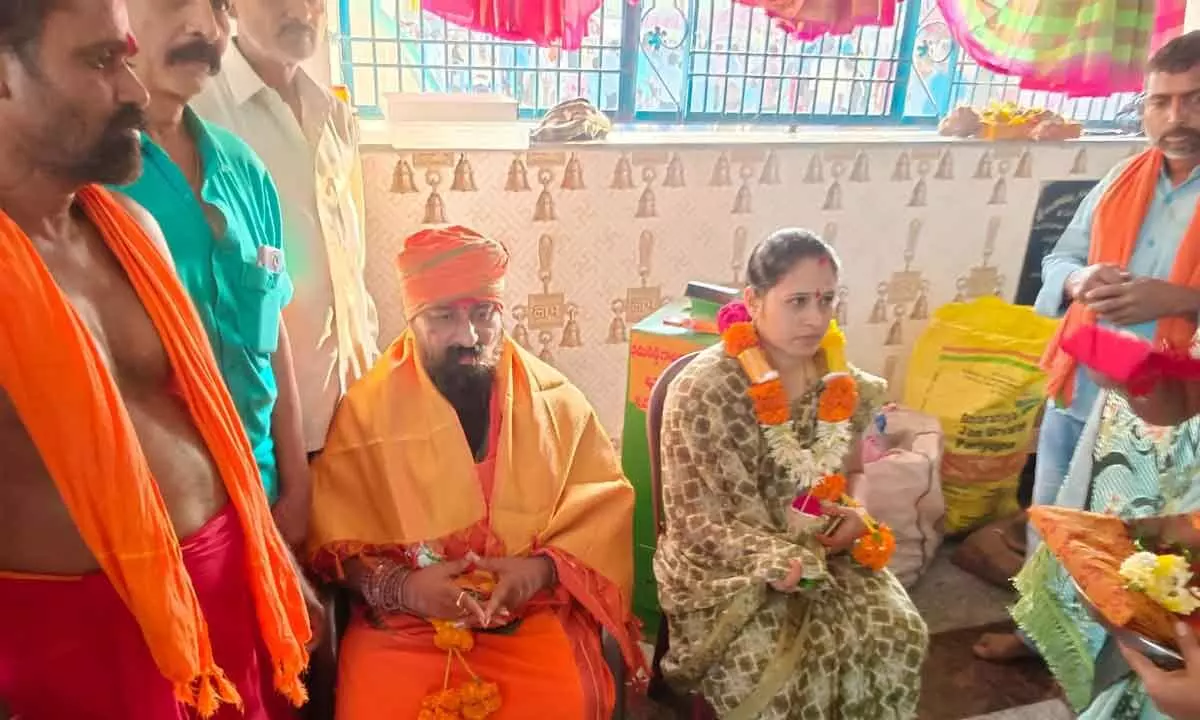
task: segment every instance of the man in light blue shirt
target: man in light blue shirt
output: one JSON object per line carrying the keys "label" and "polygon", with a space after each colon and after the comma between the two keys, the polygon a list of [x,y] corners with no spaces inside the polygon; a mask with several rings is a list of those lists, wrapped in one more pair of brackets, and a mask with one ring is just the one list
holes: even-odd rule
{"label": "man in light blue shirt", "polygon": [[[1042,270],[1043,283],[1034,307],[1043,316],[1061,318],[1072,302],[1083,302],[1098,315],[1098,322],[1153,340],[1159,318],[1200,313],[1200,289],[1168,283],[1178,249],[1192,222],[1200,195],[1200,94],[1193,75],[1198,70],[1165,65],[1158,71],[1154,62],[1164,62],[1161,52],[1150,64],[1143,121],[1148,138],[1164,156],[1163,169],[1143,218],[1133,251],[1126,268],[1110,264],[1087,264],[1093,241],[1093,223],[1098,204],[1129,161],[1119,164],[1086,196],[1052,252],[1043,259]],[[1034,505],[1054,504],[1086,422],[1099,395],[1099,389],[1084,368],[1076,370],[1073,397],[1068,407],[1058,407],[1053,398],[1047,403],[1038,441],[1033,497]],[[985,635],[975,647],[976,654],[986,659],[1009,659],[1032,652],[1019,635]],[[1030,526],[1027,537],[1027,558],[1032,554],[1040,540]],[[1200,34],[1193,33],[1192,43],[1200,45]]]}
{"label": "man in light blue shirt", "polygon": [[117,188],[145,207],[160,225],[181,280],[197,310],[248,437],[281,533],[293,546],[303,542],[309,510],[309,480],[298,399],[288,337],[280,313],[293,295],[282,244],[282,215],[275,185],[259,158],[245,143],[228,131],[201,120],[187,105],[217,70],[230,33],[229,0],[128,0],[130,19],[139,48],[130,63],[150,95],[141,145],[144,172],[131,184]]}

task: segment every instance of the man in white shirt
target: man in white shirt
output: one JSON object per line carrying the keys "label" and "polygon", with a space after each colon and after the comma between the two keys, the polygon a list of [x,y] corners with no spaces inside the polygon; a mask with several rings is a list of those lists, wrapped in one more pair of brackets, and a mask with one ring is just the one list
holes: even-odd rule
{"label": "man in white shirt", "polygon": [[233,0],[232,11],[237,21],[237,34],[224,56],[221,72],[191,104],[200,116],[235,132],[257,152],[275,180],[282,201],[284,245],[295,294],[284,315],[291,339],[302,411],[305,443],[310,456],[322,449],[334,409],[348,386],[371,367],[378,354],[376,309],[364,285],[365,235],[362,220],[362,182],[356,121],[348,106],[311,78],[299,65],[313,55],[325,36],[325,0]]}

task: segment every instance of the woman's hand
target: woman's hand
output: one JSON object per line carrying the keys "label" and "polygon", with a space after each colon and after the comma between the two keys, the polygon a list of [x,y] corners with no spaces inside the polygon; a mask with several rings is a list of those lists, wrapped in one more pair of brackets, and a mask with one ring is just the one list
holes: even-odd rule
{"label": "woman's hand", "polygon": [[1144,687],[1159,711],[1175,720],[1200,720],[1200,644],[1194,631],[1181,621],[1176,627],[1180,648],[1185,660],[1185,669],[1173,672],[1165,671],[1159,668],[1144,655],[1122,643],[1119,648],[1129,665],[1141,679]]}
{"label": "woman's hand", "polygon": [[771,588],[782,593],[787,593],[794,592],[803,578],[803,567],[801,561],[797,560],[792,560],[788,574],[781,580],[770,583]]}
{"label": "woman's hand", "polygon": [[864,518],[865,512],[862,508],[848,507],[831,504],[826,504],[822,507],[827,515],[840,517],[841,521],[831,534],[825,535],[818,535],[817,539],[829,551],[835,553],[848,551],[857,539],[866,532],[867,528]]}
{"label": "woman's hand", "polygon": [[455,583],[455,579],[465,571],[471,563],[467,558],[455,561],[440,563],[412,572],[404,582],[400,599],[405,611],[423,618],[450,620],[461,619],[486,627],[484,611],[471,593],[465,590]]}

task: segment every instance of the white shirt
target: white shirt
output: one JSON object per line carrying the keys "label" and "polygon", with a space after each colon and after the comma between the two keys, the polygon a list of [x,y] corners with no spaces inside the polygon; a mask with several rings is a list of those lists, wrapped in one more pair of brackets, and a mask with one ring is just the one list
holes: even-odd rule
{"label": "white shirt", "polygon": [[261,157],[277,185],[283,212],[283,244],[295,295],[284,313],[300,396],[306,446],[310,452],[321,449],[337,403],[349,385],[364,374],[378,356],[376,308],[364,285],[364,268],[366,256],[362,209],[362,179],[356,121],[349,107],[299,69],[296,77],[301,103],[302,123],[274,89],[268,87],[252,68],[235,43],[230,43],[220,72],[190,106],[205,119],[228,128],[245,140]]}

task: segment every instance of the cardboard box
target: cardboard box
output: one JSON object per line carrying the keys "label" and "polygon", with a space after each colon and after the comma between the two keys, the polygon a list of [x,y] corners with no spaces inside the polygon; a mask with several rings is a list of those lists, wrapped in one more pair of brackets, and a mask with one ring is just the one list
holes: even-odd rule
{"label": "cardboard box", "polygon": [[[659,609],[652,565],[657,536],[654,520],[654,504],[646,425],[646,410],[652,388],[660,375],[673,361],[685,354],[706,348],[719,341],[719,335],[697,332],[672,323],[692,319],[691,300],[681,299],[668,304],[635,325],[630,336],[627,394],[621,445],[623,470],[635,488],[636,500],[634,524],[635,564],[634,611],[643,621],[647,637],[655,637],[659,619]],[[712,308],[702,307],[698,303],[696,316],[711,320]]]}

